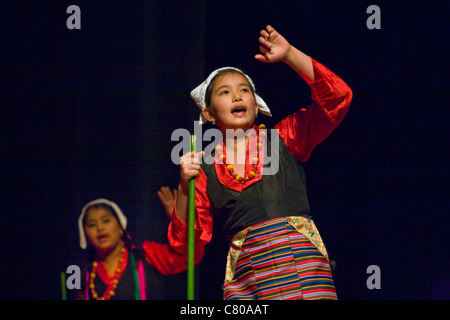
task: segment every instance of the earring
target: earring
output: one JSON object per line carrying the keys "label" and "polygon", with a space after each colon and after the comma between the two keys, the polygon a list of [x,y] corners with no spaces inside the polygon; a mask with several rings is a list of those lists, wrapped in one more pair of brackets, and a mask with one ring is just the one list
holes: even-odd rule
{"label": "earring", "polygon": [[255,115],[255,121],[258,117],[258,114]]}
{"label": "earring", "polygon": [[213,120],[212,125],[215,125],[215,121],[214,122]]}

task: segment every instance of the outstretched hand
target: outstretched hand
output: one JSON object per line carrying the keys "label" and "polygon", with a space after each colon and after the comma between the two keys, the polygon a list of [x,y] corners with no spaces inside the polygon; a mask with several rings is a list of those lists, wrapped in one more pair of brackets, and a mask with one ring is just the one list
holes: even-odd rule
{"label": "outstretched hand", "polygon": [[177,190],[175,189],[171,190],[170,188],[166,186],[162,186],[160,190],[157,193],[158,196],[163,206],[168,217],[171,218],[175,204],[175,200],[177,195]]}
{"label": "outstretched hand", "polygon": [[261,54],[256,54],[254,59],[267,63],[272,63],[285,60],[291,48],[291,46],[287,40],[272,27],[273,26],[268,25],[265,29],[261,30],[259,39],[260,45],[259,49],[261,52]]}

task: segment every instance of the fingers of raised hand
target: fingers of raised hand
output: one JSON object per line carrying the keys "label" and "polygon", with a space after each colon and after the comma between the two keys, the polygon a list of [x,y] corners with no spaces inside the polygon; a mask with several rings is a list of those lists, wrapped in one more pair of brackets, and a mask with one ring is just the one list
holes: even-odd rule
{"label": "fingers of raised hand", "polygon": [[260,33],[260,37],[261,35],[260,39],[262,38],[266,40],[268,40],[270,36],[268,32],[265,30],[261,30]]}
{"label": "fingers of raised hand", "polygon": [[272,38],[277,35],[277,31],[271,26],[269,25],[265,27],[267,28],[260,31],[260,35],[265,39],[271,41],[269,40],[273,40]]}
{"label": "fingers of raised hand", "polygon": [[271,42],[266,39],[262,36],[260,36],[259,39],[258,39],[261,45],[260,48],[261,51],[264,51],[261,49],[264,49],[266,51],[270,51],[270,50],[272,46]]}

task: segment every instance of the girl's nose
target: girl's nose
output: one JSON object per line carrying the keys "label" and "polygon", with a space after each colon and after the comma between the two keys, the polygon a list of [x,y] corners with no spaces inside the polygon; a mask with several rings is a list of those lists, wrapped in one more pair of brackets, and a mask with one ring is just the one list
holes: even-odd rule
{"label": "girl's nose", "polygon": [[242,99],[239,92],[235,94],[233,100],[233,102],[241,101]]}

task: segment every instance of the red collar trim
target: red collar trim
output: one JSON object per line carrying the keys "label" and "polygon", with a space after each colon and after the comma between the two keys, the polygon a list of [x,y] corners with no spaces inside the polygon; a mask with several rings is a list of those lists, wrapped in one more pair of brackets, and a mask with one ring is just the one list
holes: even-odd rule
{"label": "red collar trim", "polygon": [[[115,277],[115,274],[111,275],[108,274],[107,270],[103,261],[99,261],[96,270],[96,272],[98,276],[105,284],[109,284]],[[126,268],[128,260],[128,251],[126,248],[126,252],[124,256],[124,261],[122,265],[122,270],[121,274],[123,275],[123,273]]]}
{"label": "red collar trim", "polygon": [[[257,170],[255,178],[252,179],[243,183],[241,183],[234,179],[226,167],[226,164],[220,161],[219,160],[219,156],[216,152],[214,164],[217,176],[221,184],[230,189],[236,191],[241,192],[245,189],[252,185],[261,180],[262,176],[264,160],[264,156],[266,143],[266,135],[260,135],[259,137],[259,141],[262,145],[259,154],[259,162],[257,166]],[[254,152],[256,149],[255,145],[257,141],[257,135],[249,135],[249,142],[247,146],[246,154],[245,175],[248,175],[248,172],[252,170],[252,164],[250,160],[253,158]],[[259,136],[259,127],[257,126],[253,126],[257,133]],[[225,145],[222,141],[221,145],[226,155]],[[249,150],[253,153],[249,156]]]}

